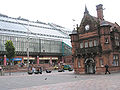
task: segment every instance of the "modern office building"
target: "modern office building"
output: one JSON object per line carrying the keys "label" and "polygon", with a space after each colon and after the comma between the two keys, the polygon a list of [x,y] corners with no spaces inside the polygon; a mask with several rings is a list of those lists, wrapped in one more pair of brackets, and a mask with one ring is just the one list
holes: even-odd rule
{"label": "modern office building", "polygon": [[[54,65],[64,61],[63,58],[65,59],[64,56],[68,56],[72,54],[70,38],[69,34],[71,33],[71,30],[61,26],[51,23],[46,23],[38,21],[30,21],[30,20],[19,17],[17,18],[13,18],[6,15],[0,14],[0,65],[5,65],[8,63],[8,59],[6,56],[5,47],[4,43],[5,44],[7,40],[11,40],[13,43],[15,48],[16,54],[15,58],[11,59],[14,63],[15,64],[23,63],[27,64],[28,56],[29,58],[29,63],[32,64],[43,64],[50,65],[48,64]],[[28,54],[26,53],[29,52]]]}
{"label": "modern office building", "polygon": [[[80,73],[78,74],[87,73],[92,73],[92,74],[96,73],[100,73],[105,72],[105,67],[103,67],[107,64],[109,65],[109,69],[111,72],[114,71],[120,71],[120,27],[116,22],[114,23],[109,22],[104,19],[103,10],[102,4],[100,4],[96,6],[97,13],[97,17],[91,16],[89,13],[89,12],[85,6],[85,10],[84,15],[81,21],[81,23],[79,27],[77,27],[77,30],[73,30],[72,34],[70,34],[71,38],[72,46],[72,55],[74,59],[74,67],[75,73]],[[112,15],[111,18],[114,18]]]}

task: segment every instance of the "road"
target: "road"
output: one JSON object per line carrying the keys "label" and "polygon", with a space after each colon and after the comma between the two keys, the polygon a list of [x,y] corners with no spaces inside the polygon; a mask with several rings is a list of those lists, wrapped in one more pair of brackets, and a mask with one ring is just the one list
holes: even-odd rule
{"label": "road", "polygon": [[51,73],[47,73],[43,72],[43,74],[37,74],[29,75],[26,73],[12,73],[11,77],[6,74],[6,76],[0,76],[0,90],[120,90],[120,73],[115,73],[104,75],[105,74],[99,75],[77,75],[73,73],[75,72],[64,71],[66,72],[60,72],[54,71]]}

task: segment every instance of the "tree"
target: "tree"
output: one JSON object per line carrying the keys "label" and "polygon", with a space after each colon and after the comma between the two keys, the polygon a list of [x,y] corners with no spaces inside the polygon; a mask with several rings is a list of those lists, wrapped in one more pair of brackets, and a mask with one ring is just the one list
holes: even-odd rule
{"label": "tree", "polygon": [[6,54],[6,55],[9,60],[13,58],[14,56],[15,58],[15,48],[12,41],[11,40],[7,40],[5,44]]}
{"label": "tree", "polygon": [[[5,44],[6,54],[6,55],[9,60],[10,66],[11,64],[11,59],[15,57],[15,48],[12,41],[11,40],[7,40]],[[10,74],[11,74],[11,73],[10,72]]]}

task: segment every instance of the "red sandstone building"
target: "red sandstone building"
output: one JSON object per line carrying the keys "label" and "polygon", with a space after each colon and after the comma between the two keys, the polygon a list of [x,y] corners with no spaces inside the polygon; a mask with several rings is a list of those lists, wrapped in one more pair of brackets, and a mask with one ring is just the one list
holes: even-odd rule
{"label": "red sandstone building", "polygon": [[74,67],[75,73],[80,73],[78,74],[85,73],[98,73],[105,72],[105,70],[104,66],[107,64],[109,65],[109,69],[111,72],[114,71],[119,71],[120,69],[120,26],[116,23],[112,23],[105,20],[103,16],[103,11],[102,4],[100,4],[96,6],[97,13],[97,17],[91,16],[89,13],[89,12],[85,6],[85,10],[84,15],[81,22],[81,23],[79,27],[77,25],[77,30],[73,30],[72,34],[70,34],[71,38],[72,48],[72,53],[74,61]]}

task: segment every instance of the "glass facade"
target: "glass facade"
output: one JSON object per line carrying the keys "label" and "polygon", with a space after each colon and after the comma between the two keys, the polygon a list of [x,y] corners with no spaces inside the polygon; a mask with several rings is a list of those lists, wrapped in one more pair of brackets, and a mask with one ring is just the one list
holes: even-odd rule
{"label": "glass facade", "polygon": [[15,48],[15,52],[16,51],[26,52],[27,50],[28,44],[29,46],[29,52],[41,52],[45,53],[43,52],[52,53],[63,53],[64,55],[68,55],[72,53],[71,48],[71,47],[61,41],[54,40],[40,39],[36,38],[38,39],[34,38],[36,37],[27,39],[26,37],[22,37],[12,36],[0,35],[0,51],[5,51],[5,47],[4,43],[5,44],[7,40],[11,40],[13,43]]}

